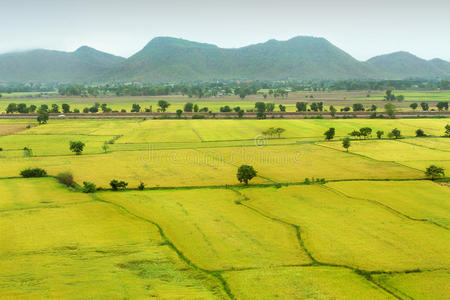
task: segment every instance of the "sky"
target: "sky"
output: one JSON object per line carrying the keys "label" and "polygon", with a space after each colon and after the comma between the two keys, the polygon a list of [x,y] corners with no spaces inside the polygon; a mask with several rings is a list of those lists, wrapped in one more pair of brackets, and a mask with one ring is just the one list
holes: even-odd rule
{"label": "sky", "polygon": [[112,54],[128,57],[140,50],[153,38],[159,36],[169,36],[209,43],[228,48],[234,48],[264,42],[270,39],[285,40],[301,35],[323,37],[359,60],[365,60],[374,56],[399,51],[407,51],[426,59],[438,57],[450,61],[450,0],[380,0],[376,1],[352,0],[221,0],[168,0],[164,1],[142,0],[27,0],[0,0],[0,53],[39,48],[67,51],[74,51],[83,44]]}

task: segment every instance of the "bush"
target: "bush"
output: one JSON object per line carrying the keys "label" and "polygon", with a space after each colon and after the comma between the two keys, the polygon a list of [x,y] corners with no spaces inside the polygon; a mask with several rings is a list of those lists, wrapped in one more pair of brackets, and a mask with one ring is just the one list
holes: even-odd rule
{"label": "bush", "polygon": [[416,136],[418,137],[422,137],[426,136],[425,132],[421,129],[417,129],[416,132]]}
{"label": "bush", "polygon": [[113,179],[110,183],[110,187],[111,185],[112,189],[116,191],[120,189],[126,189],[126,188],[128,184],[129,183],[127,183],[123,181],[119,181],[115,179]]}
{"label": "bush", "polygon": [[94,183],[88,182],[83,182],[83,185],[82,192],[87,193],[94,193],[96,190],[96,185]]}
{"label": "bush", "polygon": [[61,183],[69,187],[74,187],[75,184],[72,173],[70,172],[62,172],[64,173],[59,173],[56,177],[60,183]]}
{"label": "bush", "polygon": [[144,190],[145,186],[146,185],[142,182],[141,181],[138,187],[139,190]]}
{"label": "bush", "polygon": [[0,147],[0,151],[3,151],[3,149],[4,148]]}
{"label": "bush", "polygon": [[47,174],[48,173],[44,170],[40,168],[29,168],[21,171],[20,175],[25,178],[38,177],[45,177]]}
{"label": "bush", "polygon": [[205,116],[203,115],[194,115],[193,114],[192,119],[205,119]]}

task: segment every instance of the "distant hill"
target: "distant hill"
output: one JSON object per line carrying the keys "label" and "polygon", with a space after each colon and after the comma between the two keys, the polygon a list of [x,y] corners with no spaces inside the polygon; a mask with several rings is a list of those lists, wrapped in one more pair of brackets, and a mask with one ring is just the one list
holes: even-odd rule
{"label": "distant hill", "polygon": [[83,46],[73,52],[66,52],[40,49],[0,55],[0,82],[81,82],[92,77],[106,72],[116,65],[125,60],[125,58],[119,57],[102,52],[96,50],[87,46]]}
{"label": "distant hill", "polygon": [[425,60],[406,52],[399,52],[375,57],[365,62],[359,61],[323,38],[299,36],[286,41],[270,40],[266,42],[245,47],[232,49],[220,48],[214,45],[189,41],[170,37],[158,37],[149,42],[143,49],[127,59],[115,56],[84,46],[73,52],[66,52],[46,50],[36,50],[0,55],[0,82],[129,82],[133,81],[147,83],[228,79],[243,80],[277,80],[292,79],[303,80],[378,79],[435,78],[450,78],[450,63],[441,59]]}
{"label": "distant hill", "polygon": [[396,52],[389,54],[383,55],[372,58],[367,61],[368,64],[376,69],[379,76],[388,79],[402,79],[406,77],[425,78],[435,78],[450,77],[450,63],[440,59],[435,59],[428,61],[420,58],[408,52]]}
{"label": "distant hill", "polygon": [[117,80],[154,81],[195,80],[228,79],[265,79],[269,80],[286,79],[335,79],[358,78],[370,78],[376,75],[370,67],[352,57],[322,38],[306,37],[297,37],[287,41],[281,41],[271,40],[265,43],[234,49],[225,49],[212,45],[165,37],[160,37],[154,39],[141,50],[119,66],[114,72],[113,78]]}

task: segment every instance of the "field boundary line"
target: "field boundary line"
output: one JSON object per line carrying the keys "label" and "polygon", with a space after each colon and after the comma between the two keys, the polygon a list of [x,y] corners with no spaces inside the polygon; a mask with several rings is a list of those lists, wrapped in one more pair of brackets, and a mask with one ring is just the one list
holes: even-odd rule
{"label": "field boundary line", "polygon": [[436,223],[433,221],[426,218],[418,218],[412,217],[387,205],[375,200],[357,197],[355,197],[348,195],[341,191],[326,185],[321,185],[321,187],[330,191],[338,195],[351,199],[360,200],[372,203],[381,207],[389,211],[394,214],[398,215],[409,220],[413,221],[429,223],[429,224],[434,225],[446,230],[450,230],[446,226]]}
{"label": "field boundary line", "polygon": [[314,143],[314,145],[325,148],[334,150],[340,152],[349,154],[361,157],[362,158],[376,162],[385,163],[392,163],[392,164],[407,168],[424,173],[424,171],[419,169],[404,165],[396,161],[392,161],[378,160],[368,156],[350,151],[346,151],[337,149],[335,148],[320,144],[316,143]]}
{"label": "field boundary line", "polygon": [[450,150],[446,150],[430,147],[423,145],[413,143],[409,142],[399,139],[397,139],[398,142],[411,145],[424,148],[427,149],[433,150],[436,151],[446,152],[450,152]]}
{"label": "field boundary line", "polygon": [[132,212],[122,205],[117,203],[105,200],[99,196],[94,193],[90,196],[96,201],[106,203],[110,205],[114,206],[118,209],[135,218],[153,225],[157,228],[162,239],[165,244],[176,253],[180,260],[181,260],[194,269],[202,272],[209,276],[211,276],[216,279],[223,290],[230,299],[235,300],[236,298],[232,293],[230,288],[228,284],[221,274],[220,272],[211,271],[200,267],[195,264],[188,258],[171,242],[165,234],[161,226],[157,223],[151,220],[138,215]]}
{"label": "field boundary line", "polygon": [[[245,204],[241,202],[240,206],[241,205],[267,218],[292,227],[296,230],[298,242],[300,246],[305,252],[312,261],[312,266],[320,266],[335,267],[346,268],[351,270],[364,278],[372,284],[383,290],[398,299],[404,299],[399,296],[378,283],[371,277],[371,272],[362,270],[345,265],[323,263],[314,258],[312,254],[305,245],[301,235],[301,229],[299,225],[288,222],[273,216],[249,205]],[[238,191],[234,191],[241,195],[246,201],[250,200],[244,195]]]}

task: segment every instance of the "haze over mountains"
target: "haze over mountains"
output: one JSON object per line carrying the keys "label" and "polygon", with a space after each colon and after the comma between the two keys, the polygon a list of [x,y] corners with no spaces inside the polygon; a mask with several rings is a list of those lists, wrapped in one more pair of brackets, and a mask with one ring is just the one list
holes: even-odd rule
{"label": "haze over mountains", "polygon": [[29,82],[77,83],[136,82],[150,83],[238,79],[259,80],[330,80],[353,79],[397,79],[416,78],[433,79],[450,78],[450,62],[439,59],[425,60],[406,52],[399,52],[375,57],[363,62],[357,60],[325,39],[321,38],[298,36],[287,41],[270,40],[264,43],[233,49],[220,48],[214,45],[167,37],[159,37],[152,40],[140,51],[127,59],[109,54],[84,46],[73,52],[67,52],[48,50],[36,50],[4,54],[0,55],[0,82],[24,83]]}

